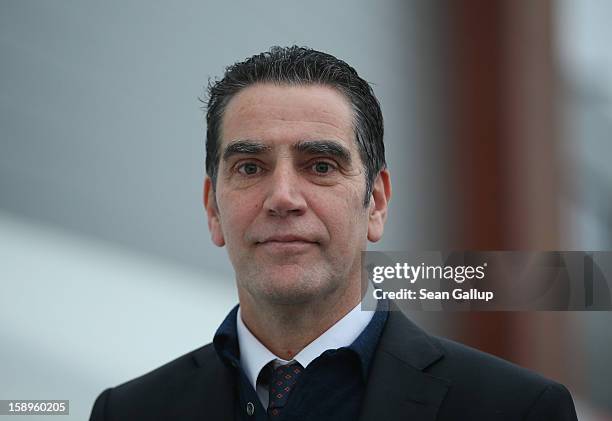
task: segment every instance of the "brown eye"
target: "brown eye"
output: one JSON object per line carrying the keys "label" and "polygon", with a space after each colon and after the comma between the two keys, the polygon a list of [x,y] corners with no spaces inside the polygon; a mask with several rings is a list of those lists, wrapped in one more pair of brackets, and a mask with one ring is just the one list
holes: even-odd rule
{"label": "brown eye", "polygon": [[239,166],[238,169],[239,172],[245,175],[254,175],[258,173],[260,169],[260,168],[257,164],[253,163],[246,163]]}

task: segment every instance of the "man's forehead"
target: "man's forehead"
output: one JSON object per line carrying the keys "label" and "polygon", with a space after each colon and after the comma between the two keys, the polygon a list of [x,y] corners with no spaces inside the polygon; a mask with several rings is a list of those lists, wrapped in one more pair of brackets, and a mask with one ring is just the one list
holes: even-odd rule
{"label": "man's forehead", "polygon": [[350,149],[354,149],[353,115],[349,102],[341,93],[330,87],[318,85],[299,86],[287,85],[257,84],[244,89],[231,99],[225,111],[222,123],[221,138],[223,146],[237,140],[249,139],[273,145],[291,144],[300,141],[327,139],[344,143]]}

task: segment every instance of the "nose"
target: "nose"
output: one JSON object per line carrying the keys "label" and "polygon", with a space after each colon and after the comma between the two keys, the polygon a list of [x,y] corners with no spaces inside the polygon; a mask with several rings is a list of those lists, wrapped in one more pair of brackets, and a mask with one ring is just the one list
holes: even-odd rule
{"label": "nose", "polygon": [[306,209],[306,201],[300,189],[299,175],[289,162],[277,166],[271,175],[269,188],[263,206],[265,211],[271,216],[287,217],[288,216],[298,216],[304,214]]}

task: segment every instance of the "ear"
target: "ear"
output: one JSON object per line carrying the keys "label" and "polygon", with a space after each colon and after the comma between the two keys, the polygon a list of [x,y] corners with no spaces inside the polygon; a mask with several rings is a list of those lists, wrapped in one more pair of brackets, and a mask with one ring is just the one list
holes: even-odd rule
{"label": "ear", "polygon": [[222,230],[219,213],[214,192],[212,180],[207,176],[204,182],[203,200],[205,209],[207,214],[208,224],[209,230],[211,234],[211,239],[214,244],[220,247],[224,247],[225,242]]}
{"label": "ear", "polygon": [[391,198],[392,192],[389,170],[383,168],[379,173],[374,182],[373,189],[370,201],[369,210],[368,233],[367,237],[370,242],[377,242],[382,238],[387,217],[388,204]]}

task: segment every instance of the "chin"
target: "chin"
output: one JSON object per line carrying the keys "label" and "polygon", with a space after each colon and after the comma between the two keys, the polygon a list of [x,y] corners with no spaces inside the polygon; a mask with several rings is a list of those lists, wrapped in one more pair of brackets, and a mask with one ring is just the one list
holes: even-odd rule
{"label": "chin", "polygon": [[292,305],[303,304],[324,298],[332,294],[337,288],[332,278],[329,274],[322,274],[315,270],[305,270],[301,267],[292,266],[284,266],[268,273],[261,273],[256,277],[251,277],[247,287],[251,294],[257,296],[261,299],[279,305]]}

